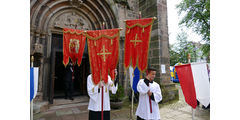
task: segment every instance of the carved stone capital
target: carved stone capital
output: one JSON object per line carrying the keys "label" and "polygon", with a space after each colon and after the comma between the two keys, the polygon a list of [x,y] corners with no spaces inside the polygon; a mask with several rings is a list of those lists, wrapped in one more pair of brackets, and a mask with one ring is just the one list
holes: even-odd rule
{"label": "carved stone capital", "polygon": [[43,51],[43,45],[38,43],[35,43],[34,46],[34,53],[38,53],[43,54],[44,49]]}

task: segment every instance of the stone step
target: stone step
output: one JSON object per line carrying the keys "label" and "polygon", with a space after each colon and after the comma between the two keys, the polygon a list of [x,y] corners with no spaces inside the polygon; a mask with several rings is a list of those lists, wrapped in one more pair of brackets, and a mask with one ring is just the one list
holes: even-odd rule
{"label": "stone step", "polygon": [[49,110],[54,110],[59,109],[72,107],[77,106],[84,106],[88,105],[89,99],[89,97],[87,96],[81,96],[77,97],[74,97],[74,100],[62,99],[64,98],[59,99],[55,99],[53,100],[53,104],[49,104]]}
{"label": "stone step", "polygon": [[33,112],[34,114],[42,112],[54,110],[67,108],[77,106],[88,106],[89,98],[88,96],[77,96],[79,97],[74,97],[74,100],[73,101],[68,99],[60,98],[55,99],[53,100],[53,104],[49,104],[49,102],[47,101],[43,101],[41,102],[37,101],[35,102],[34,100],[33,107]]}
{"label": "stone step", "polygon": [[77,96],[79,97],[74,97],[73,96],[74,100],[71,100],[62,98],[58,98],[53,100],[53,104],[50,104],[50,106],[55,106],[67,104],[79,103],[84,102],[88,102],[89,101],[89,97],[87,96]]}
{"label": "stone step", "polygon": [[54,106],[50,106],[48,110],[49,111],[56,111],[57,110],[70,108],[77,107],[84,107],[88,106],[88,102],[84,102],[80,103],[73,103],[61,105]]}
{"label": "stone step", "polygon": [[45,111],[48,109],[48,102],[44,101],[42,102],[33,102],[33,114],[34,114]]}

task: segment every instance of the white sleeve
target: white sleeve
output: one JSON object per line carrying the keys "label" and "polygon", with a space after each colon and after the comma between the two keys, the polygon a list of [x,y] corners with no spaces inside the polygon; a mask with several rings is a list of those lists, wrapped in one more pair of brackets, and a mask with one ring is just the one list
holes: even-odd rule
{"label": "white sleeve", "polygon": [[143,79],[139,80],[139,81],[137,85],[137,89],[140,94],[147,94],[147,93],[149,90],[149,88],[145,83]]}
{"label": "white sleeve", "polygon": [[90,99],[95,100],[93,101],[97,102],[98,92],[98,86],[93,84],[92,77],[90,74],[87,79],[87,84],[88,94],[90,97]]}
{"label": "white sleeve", "polygon": [[110,76],[108,76],[108,87],[110,91],[111,89],[112,94],[116,94],[118,88],[118,84],[115,86],[113,81],[112,81]]}
{"label": "white sleeve", "polygon": [[155,102],[157,103],[161,101],[162,100],[162,96],[160,87],[157,83],[153,86],[151,86],[150,91],[153,93]]}

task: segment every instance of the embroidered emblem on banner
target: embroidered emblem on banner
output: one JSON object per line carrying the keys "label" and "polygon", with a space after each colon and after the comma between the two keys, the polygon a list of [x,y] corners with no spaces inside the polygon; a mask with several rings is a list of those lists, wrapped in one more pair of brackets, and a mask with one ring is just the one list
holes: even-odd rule
{"label": "embroidered emblem on banner", "polygon": [[69,48],[69,52],[72,53],[78,53],[79,49],[79,40],[75,39],[70,39]]}
{"label": "embroidered emblem on banner", "polygon": [[138,40],[138,36],[137,33],[134,40],[130,40],[130,42],[134,42],[134,48],[136,46],[138,42],[142,42],[142,40]]}
{"label": "embroidered emblem on banner", "polygon": [[102,55],[103,57],[104,63],[106,60],[106,55],[110,55],[111,53],[112,52],[107,52],[107,48],[106,50],[104,45],[103,44],[103,49],[101,49],[102,53],[97,53],[97,55]]}

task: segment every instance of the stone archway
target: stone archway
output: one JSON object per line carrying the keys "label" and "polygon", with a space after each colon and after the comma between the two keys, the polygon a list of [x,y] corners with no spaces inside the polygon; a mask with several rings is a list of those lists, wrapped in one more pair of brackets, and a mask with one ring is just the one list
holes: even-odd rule
{"label": "stone archway", "polygon": [[30,9],[31,10],[30,17],[31,35],[30,50],[31,48],[30,54],[33,55],[37,53],[43,56],[38,60],[40,61],[39,68],[40,66],[39,81],[39,85],[37,99],[42,100],[47,100],[49,95],[49,88],[50,86],[49,81],[55,76],[51,76],[51,69],[52,37],[52,33],[62,34],[62,28],[64,27],[82,29],[91,29],[93,30],[100,29],[101,24],[103,21],[106,22],[106,28],[110,29],[111,28],[117,28],[118,26],[114,13],[109,5],[106,1],[92,0],[59,0],[55,1],[49,0],[31,0]]}

